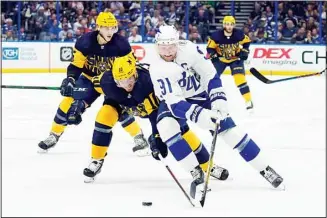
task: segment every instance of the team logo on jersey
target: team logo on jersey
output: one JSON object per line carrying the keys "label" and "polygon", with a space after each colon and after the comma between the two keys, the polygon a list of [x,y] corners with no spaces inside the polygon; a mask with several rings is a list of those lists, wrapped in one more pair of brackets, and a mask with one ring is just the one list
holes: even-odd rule
{"label": "team logo on jersey", "polygon": [[15,47],[4,47],[6,48],[2,48],[2,60],[18,60],[19,58],[19,48]]}
{"label": "team logo on jersey", "polygon": [[64,62],[68,61],[72,61],[73,59],[73,48],[71,47],[61,47],[60,50],[60,60]]}

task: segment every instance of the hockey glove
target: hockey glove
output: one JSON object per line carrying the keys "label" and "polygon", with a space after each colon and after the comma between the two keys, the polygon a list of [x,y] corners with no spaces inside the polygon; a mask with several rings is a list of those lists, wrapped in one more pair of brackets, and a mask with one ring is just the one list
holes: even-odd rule
{"label": "hockey glove", "polygon": [[73,125],[77,125],[82,122],[82,118],[81,116],[83,112],[84,112],[86,108],[85,103],[83,100],[75,100],[72,104],[70,108],[67,113],[67,124],[70,125],[75,124]]}
{"label": "hockey glove", "polygon": [[213,62],[212,63],[219,61],[219,57],[221,57],[223,56],[217,53],[210,53],[209,55],[209,59]]}
{"label": "hockey glove", "polygon": [[75,84],[75,79],[71,77],[68,77],[63,80],[60,88],[60,92],[62,96],[71,97],[73,96],[73,91]]}
{"label": "hockey glove", "polygon": [[155,136],[152,134],[151,134],[148,139],[149,145],[150,143],[150,148],[152,152],[151,153],[154,159],[155,158],[156,160],[160,160],[159,156],[159,152],[164,159],[168,154],[168,151],[167,146],[162,140],[159,135],[160,134],[156,134]]}
{"label": "hockey glove", "polygon": [[215,111],[206,109],[197,105],[193,106],[191,106],[190,110],[193,112],[189,113],[191,112],[186,112],[191,114],[188,116],[192,122],[196,123],[199,127],[208,130],[214,130],[216,122],[218,122],[223,118],[220,113],[218,113]]}
{"label": "hockey glove", "polygon": [[229,114],[228,109],[228,107],[226,95],[222,87],[218,88],[217,88],[211,91],[210,95],[211,109],[212,110],[217,112],[220,113],[221,117],[221,119],[225,119]]}
{"label": "hockey glove", "polygon": [[247,60],[248,59],[249,51],[249,50],[243,48],[239,54],[240,61],[241,60]]}

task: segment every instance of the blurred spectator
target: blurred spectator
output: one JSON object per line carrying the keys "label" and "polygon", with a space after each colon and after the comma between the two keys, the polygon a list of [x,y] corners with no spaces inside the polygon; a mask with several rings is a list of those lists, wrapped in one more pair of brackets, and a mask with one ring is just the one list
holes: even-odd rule
{"label": "blurred spectator", "polygon": [[318,43],[319,41],[318,42],[319,38],[318,32],[317,28],[313,28],[311,32],[312,39],[313,43]]}
{"label": "blurred spectator", "polygon": [[71,29],[72,29],[72,26],[70,22],[69,23],[67,17],[63,17],[61,22],[60,23],[58,27],[61,28],[63,28],[64,25],[68,25],[68,28]]}
{"label": "blurred spectator", "polygon": [[315,22],[315,20],[312,16],[308,18],[308,23],[307,21],[306,28],[307,30],[311,30],[312,32],[312,29],[317,28],[317,26]]}
{"label": "blurred spectator", "polygon": [[26,41],[26,35],[24,27],[21,27],[20,30],[20,37],[19,35],[20,39],[18,40],[22,41]]}
{"label": "blurred spectator", "polygon": [[119,30],[118,34],[126,38],[127,38],[127,35],[126,30],[122,29],[120,30]]}
{"label": "blurred spectator", "polygon": [[[50,34],[52,34],[51,39],[52,40],[58,40],[59,34],[61,30],[61,29],[58,24],[57,20],[54,20],[49,30]],[[67,24],[66,25],[67,27]]]}
{"label": "blurred spectator", "polygon": [[187,33],[183,31],[183,26],[179,26],[178,28],[179,36],[180,39],[185,40],[187,36]]}
{"label": "blurred spectator", "polygon": [[189,40],[193,42],[194,43],[203,43],[203,42],[200,35],[199,36],[198,32],[195,32],[191,33],[191,34],[189,38]]}
{"label": "blurred spectator", "polygon": [[8,30],[6,33],[6,41],[14,41],[17,39],[14,38],[13,31],[12,30]]}
{"label": "blurred spectator", "polygon": [[128,40],[130,43],[135,42],[133,43],[138,42],[142,42],[142,36],[137,33],[138,32],[138,28],[137,27],[133,27],[131,31],[131,35],[129,36]]}
{"label": "blurred spectator", "polygon": [[172,3],[169,9],[168,17],[167,21],[168,19],[168,25],[174,25],[176,21],[177,17],[176,15],[174,3],[173,5]]}
{"label": "blurred spectator", "polygon": [[82,27],[82,24],[81,23],[83,19],[83,16],[81,15],[79,15],[76,20],[76,21],[73,25],[73,29],[75,32],[77,28]]}
{"label": "blurred spectator", "polygon": [[154,10],[154,15],[151,19],[151,25],[155,27],[156,26],[158,25],[160,13],[159,10]]}
{"label": "blurred spectator", "polygon": [[153,42],[151,43],[155,42],[155,36],[156,32],[154,28],[153,28],[151,29],[147,32],[147,33],[145,37],[144,42],[150,42],[148,43]]}
{"label": "blurred spectator", "polygon": [[4,23],[5,23],[2,27],[2,34],[5,34],[9,31],[11,31],[13,35],[14,34],[16,33],[16,29],[13,25],[13,20],[10,18],[6,18],[8,19],[5,19]]}
{"label": "blurred spectator", "polygon": [[250,17],[252,20],[257,18],[258,17],[262,16],[261,15],[261,7],[260,3],[256,2],[255,1],[255,6],[254,11],[251,12]]}
{"label": "blurred spectator", "polygon": [[[18,10],[18,3],[12,2],[5,4],[1,4],[2,13],[1,15],[2,39],[6,40],[8,31],[12,31],[8,34],[8,40],[55,40],[68,41],[75,40],[87,32],[96,30],[95,22],[99,11],[111,11],[117,18],[120,34],[125,35],[126,39],[137,37],[139,42],[139,35],[146,42],[153,42],[153,36],[159,27],[166,24],[175,25],[180,33],[180,39],[186,38],[186,33],[184,32],[186,20],[185,15],[186,6],[184,1],[148,1],[144,6],[144,35],[134,34],[133,27],[137,27],[140,31],[142,18],[141,9],[141,1],[103,1],[100,8],[97,1],[25,1],[21,3],[20,13]],[[270,1],[256,1],[254,4],[254,10],[248,14],[249,17],[243,29],[247,34],[257,42],[262,42],[267,39],[271,42],[275,39],[275,18],[278,20],[278,28],[277,37],[282,41],[290,40],[294,35],[298,36],[298,39],[303,38],[302,30],[298,32],[298,28],[305,28],[305,43],[310,42],[315,43],[320,42],[320,38],[326,40],[326,11],[327,3],[323,2],[322,14],[319,12],[318,1],[278,1],[278,16],[276,18],[274,12],[274,2]],[[208,35],[213,31],[216,25],[212,25],[212,23],[222,21],[216,17],[226,15],[226,9],[230,8],[229,2],[201,1],[190,2],[189,21],[190,26],[189,31],[189,38],[194,41],[206,43]],[[242,2],[235,2],[236,21],[238,18],[238,12],[242,12]],[[18,29],[17,14],[21,13],[21,18],[20,27],[24,29]],[[322,36],[319,38],[319,29],[322,29]],[[322,27],[320,27],[319,20],[322,17]],[[64,26],[68,26],[68,31],[63,30]],[[59,5],[59,18],[56,10]],[[61,39],[57,37],[62,30]],[[291,26],[288,21],[295,23]],[[67,34],[72,30],[72,34]],[[192,26],[196,26],[195,30]]]}
{"label": "blurred spectator", "polygon": [[244,34],[248,36],[249,36],[249,34],[250,30],[248,25],[244,25],[243,30]]}
{"label": "blurred spectator", "polygon": [[64,42],[74,42],[73,36],[73,32],[72,31],[68,31],[67,34],[67,36],[64,40]]}
{"label": "blurred spectator", "polygon": [[305,10],[305,16],[307,17],[314,16],[314,5],[313,4],[309,2],[307,5],[306,9]]}
{"label": "blurred spectator", "polygon": [[74,39],[75,41],[81,37],[82,35],[82,31],[80,30],[84,28],[79,27],[81,28],[78,28],[75,32]]}
{"label": "blurred spectator", "polygon": [[289,38],[293,36],[297,31],[297,29],[294,24],[292,20],[287,20],[286,23],[286,29],[285,27],[282,31],[282,36],[285,37]]}
{"label": "blurred spectator", "polygon": [[[72,32],[73,31],[68,29],[68,25],[66,24],[64,24],[63,29],[59,32],[58,37],[58,38],[60,41],[64,41],[67,37],[68,36],[68,32],[74,33]],[[84,29],[83,26],[82,28]]]}
{"label": "blurred spectator", "polygon": [[294,43],[300,44],[305,42],[304,41],[306,37],[306,33],[304,28],[302,27],[298,29],[296,34],[293,35],[291,42]]}
{"label": "blurred spectator", "polygon": [[295,26],[299,25],[298,24],[298,20],[297,17],[293,14],[293,10],[292,9],[288,9],[287,15],[285,17],[284,22],[287,20],[292,20]]}

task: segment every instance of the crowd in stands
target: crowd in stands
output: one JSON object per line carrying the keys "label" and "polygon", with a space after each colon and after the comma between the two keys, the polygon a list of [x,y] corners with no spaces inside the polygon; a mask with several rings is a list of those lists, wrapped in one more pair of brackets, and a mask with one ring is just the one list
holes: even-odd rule
{"label": "crowd in stands", "polygon": [[[322,28],[322,40],[325,45],[326,43],[326,12],[327,2],[325,1],[322,8],[322,14],[319,13],[318,2],[292,1],[283,1],[278,3],[278,10],[277,23],[278,27],[277,38],[279,42],[284,43],[309,44],[319,44],[319,29]],[[250,37],[254,42],[263,43],[270,41],[274,41],[275,37],[275,25],[274,2],[257,1],[254,6],[255,7],[243,29]],[[319,26],[320,17],[322,21],[322,26]]]}
{"label": "crowd in stands", "polygon": [[[17,2],[12,2],[8,1],[1,4],[2,14],[1,13],[2,41],[21,41],[34,40],[51,41],[74,42],[83,34],[92,31],[96,29],[96,23],[97,14],[101,11],[109,11],[113,13],[119,22],[119,34],[127,38],[129,42],[153,42],[156,31],[160,25],[166,24],[175,25],[179,32],[181,39],[186,39],[187,35],[185,25],[186,6],[184,1],[147,1],[144,10],[144,26],[142,27],[141,5],[139,1],[89,1],[85,2],[69,1],[61,1],[58,6],[56,1],[29,1],[21,2],[20,11]],[[319,43],[319,28],[322,28],[324,42],[326,42],[326,9],[327,3],[323,2],[322,14],[318,13],[318,2],[279,1],[278,6],[278,41],[292,43]],[[266,43],[275,40],[275,25],[274,2],[264,1],[258,1],[254,3],[254,8],[243,28],[244,32],[256,43]],[[189,21],[189,34],[188,39],[197,43],[206,43],[210,34],[210,30],[209,25],[215,23],[215,16],[222,14],[218,11],[224,7],[224,2],[204,1],[190,2]],[[19,12],[21,17],[20,28],[19,30],[17,20]],[[322,27],[319,26],[319,20],[321,16],[322,22]]]}

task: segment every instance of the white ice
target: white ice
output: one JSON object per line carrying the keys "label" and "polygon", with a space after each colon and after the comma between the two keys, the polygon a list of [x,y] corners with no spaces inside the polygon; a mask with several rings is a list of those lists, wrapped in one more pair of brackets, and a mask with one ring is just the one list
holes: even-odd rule
{"label": "white ice", "polygon": [[[69,126],[54,149],[43,155],[37,154],[37,144],[48,135],[58,105],[62,98],[58,91],[34,90],[2,89],[2,216],[165,216],[325,216],[326,205],[325,196],[326,171],[325,167],[326,97],[326,88],[325,77],[314,77],[267,85],[250,76],[248,78],[255,106],[255,114],[251,117],[247,115],[242,98],[229,75],[224,75],[223,80],[229,102],[231,114],[237,124],[247,131],[262,149],[269,164],[285,178],[286,191],[274,190],[259,174],[240,158],[239,154],[232,150],[218,138],[214,160],[218,164],[227,168],[232,178],[226,181],[209,180],[212,191],[207,194],[205,208],[192,208],[187,200],[161,163],[149,157],[136,157],[132,152],[133,141],[118,123],[115,127],[113,139],[101,173],[93,184],[84,184],[82,171],[88,165],[90,158],[90,146],[96,114],[102,103],[101,96],[83,116],[83,122],[78,126]],[[65,74],[2,74],[2,85],[26,85],[59,86]],[[169,155],[168,161],[172,169],[187,191],[191,178]],[[211,135],[192,125],[210,151]],[[146,136],[150,135],[150,126],[148,121],[138,119]],[[150,207],[142,206],[142,201],[150,201],[154,204]],[[278,77],[268,77],[274,79]]]}

